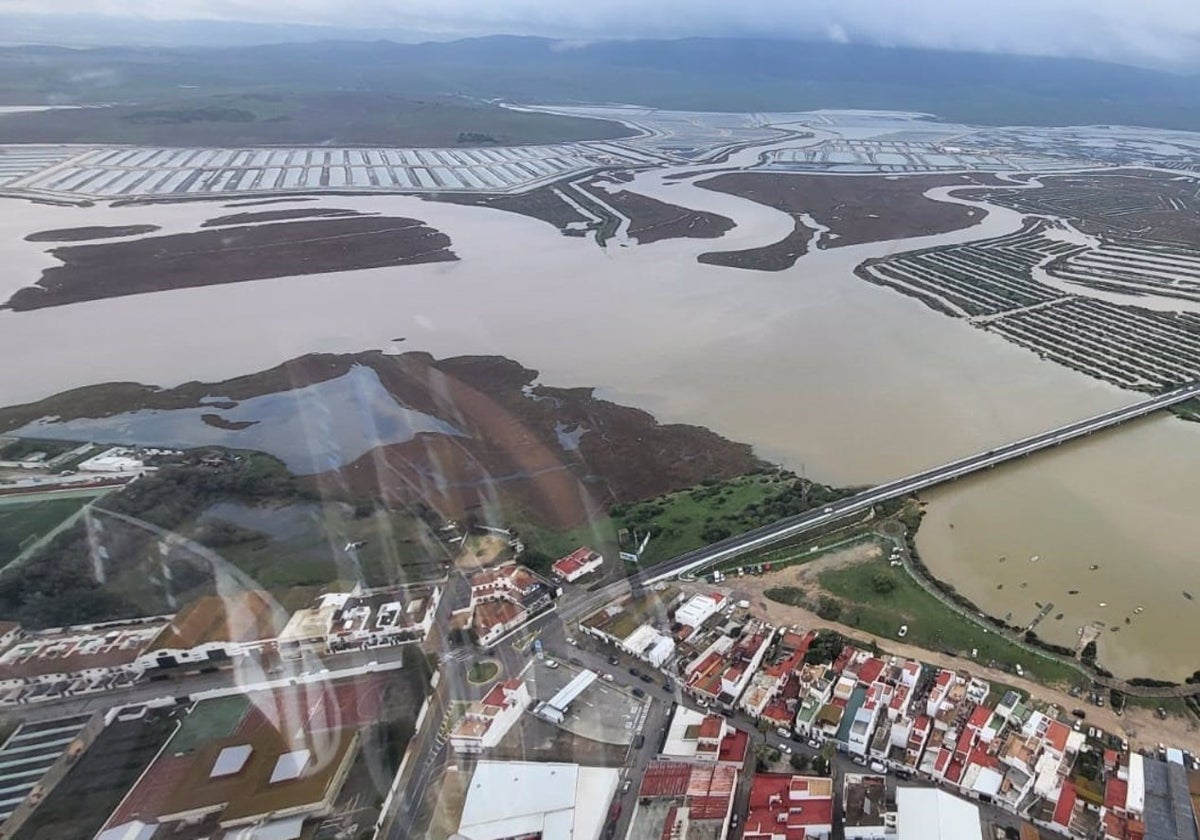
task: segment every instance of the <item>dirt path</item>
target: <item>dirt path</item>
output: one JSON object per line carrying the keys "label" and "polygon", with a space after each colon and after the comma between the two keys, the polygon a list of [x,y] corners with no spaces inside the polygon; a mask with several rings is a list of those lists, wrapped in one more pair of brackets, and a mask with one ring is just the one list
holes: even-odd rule
{"label": "dirt path", "polygon": [[[882,651],[954,670],[965,669],[987,680],[1014,686],[1034,698],[1054,703],[1065,710],[1081,707],[1082,701],[1066,693],[1015,675],[907,644],[891,638],[878,637],[855,628],[822,619],[810,610],[774,602],[765,597],[765,590],[777,586],[796,586],[811,592],[819,573],[877,557],[880,550],[875,546],[856,546],[832,553],[799,568],[794,567],[760,576],[738,578],[733,583],[734,597],[749,600],[753,614],[777,626],[797,626],[803,629],[832,629],[861,640],[876,642]],[[1160,721],[1152,710],[1130,707],[1121,718],[1107,706],[1101,708],[1087,706],[1087,723],[1128,738],[1132,749],[1140,747],[1155,748],[1159,742],[1200,753],[1200,727],[1188,720],[1175,715]],[[710,590],[711,586],[692,586],[696,591]]]}

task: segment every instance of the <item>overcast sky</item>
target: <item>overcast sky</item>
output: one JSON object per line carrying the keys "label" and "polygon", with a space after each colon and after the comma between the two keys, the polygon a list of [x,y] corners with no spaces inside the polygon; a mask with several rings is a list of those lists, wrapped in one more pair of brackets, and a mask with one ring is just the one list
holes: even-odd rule
{"label": "overcast sky", "polygon": [[1152,66],[1200,69],[1200,0],[744,0],[404,0],[87,0],[0,0],[0,12],[71,14],[81,12],[160,19],[236,20],[263,23],[289,23],[465,35],[532,34],[573,39],[731,35],[813,38],[882,44],[1094,58]]}

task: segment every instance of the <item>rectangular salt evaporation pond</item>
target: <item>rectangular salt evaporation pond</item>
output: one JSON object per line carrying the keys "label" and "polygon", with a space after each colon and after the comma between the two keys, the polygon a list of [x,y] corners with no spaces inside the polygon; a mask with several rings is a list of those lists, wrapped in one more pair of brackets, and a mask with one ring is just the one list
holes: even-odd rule
{"label": "rectangular salt evaporation pond", "polygon": [[[303,388],[248,398],[230,410],[211,405],[175,410],[140,410],[99,419],[85,418],[63,421],[41,419],[11,433],[15,435],[56,440],[88,440],[105,443],[176,448],[216,446],[265,452],[279,458],[296,474],[312,474],[338,468],[354,461],[375,447],[406,442],[422,432],[463,437],[463,432],[439,418],[402,406],[383,386],[374,369],[356,364],[343,376]],[[201,418],[209,414],[224,426],[248,424],[245,428],[220,428]],[[225,402],[216,396],[208,402]]]}

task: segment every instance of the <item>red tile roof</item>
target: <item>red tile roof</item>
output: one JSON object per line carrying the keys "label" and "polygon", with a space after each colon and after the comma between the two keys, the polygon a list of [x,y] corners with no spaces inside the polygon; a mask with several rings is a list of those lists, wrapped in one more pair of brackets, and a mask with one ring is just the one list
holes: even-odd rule
{"label": "red tile roof", "polygon": [[864,662],[859,671],[858,678],[861,683],[868,685],[872,684],[879,676],[882,672],[885,666],[884,662],[877,658],[873,657]]}
{"label": "red tile roof", "polygon": [[743,837],[777,836],[782,833],[786,840],[803,840],[807,836],[806,827],[832,825],[833,797],[817,791],[810,794],[809,783],[816,782],[829,787],[828,780],[778,774],[756,774],[753,780],[749,800],[749,812],[745,821]]}
{"label": "red tile roof", "polygon": [[1054,811],[1053,818],[1053,822],[1063,827],[1068,827],[1077,797],[1075,786],[1069,781],[1064,784]]}
{"label": "red tile roof", "polygon": [[1128,786],[1127,781],[1114,777],[1109,779],[1106,787],[1105,796],[1105,806],[1110,809],[1117,808],[1124,809],[1126,801]]}
{"label": "red tile roof", "polygon": [[1058,721],[1052,721],[1047,729],[1045,737],[1047,742],[1053,746],[1057,751],[1061,752],[1065,749],[1067,738],[1070,732],[1069,727]]}
{"label": "red tile roof", "polygon": [[718,761],[740,764],[744,762],[749,747],[749,733],[735,728],[721,740],[718,755]]}
{"label": "red tile roof", "polygon": [[587,564],[591,562],[599,555],[589,547],[584,546],[577,549],[573,552],[555,562],[552,567],[555,571],[565,577],[572,575]]}
{"label": "red tile roof", "polygon": [[698,738],[707,739],[714,739],[720,737],[723,727],[723,721],[722,717],[715,715],[707,715],[703,720],[698,730]]}
{"label": "red tile roof", "polygon": [[991,716],[993,710],[988,707],[981,704],[974,709],[968,721],[968,727],[972,727],[976,729],[981,729],[987,722]]}

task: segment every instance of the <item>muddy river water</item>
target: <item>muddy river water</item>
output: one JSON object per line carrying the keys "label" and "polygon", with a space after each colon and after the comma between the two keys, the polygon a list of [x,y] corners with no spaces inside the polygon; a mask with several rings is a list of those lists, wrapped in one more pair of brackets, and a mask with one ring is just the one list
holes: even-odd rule
{"label": "muddy river water", "polygon": [[[0,405],[28,401],[84,384],[128,379],[167,386],[190,380],[218,380],[266,368],[305,352],[397,347],[440,354],[499,353],[539,370],[546,384],[597,386],[602,395],[652,411],[663,422],[693,422],[754,446],[760,455],[830,484],[864,484],[892,478],[1139,398],[1056,365],[888,290],[857,280],[851,271],[863,259],[906,248],[1008,233],[1018,227],[1017,214],[996,208],[975,228],[942,236],[817,251],[782,273],[763,273],[698,264],[698,253],[760,246],[779,240],[792,229],[791,217],[761,205],[665,179],[663,170],[639,174],[630,188],[669,202],[723,214],[738,224],[724,239],[609,244],[562,236],[546,223],[493,210],[428,202],[412,197],[325,197],[299,206],[350,207],[418,218],[450,235],[460,262],[269,280],[136,296],[0,316]],[[1200,667],[1191,638],[1200,621],[1200,605],[1180,593],[1200,590],[1195,548],[1200,494],[1200,426],[1160,416],[933,491],[918,545],[930,567],[988,610],[1028,621],[1047,600],[1056,605],[1038,633],[1069,645],[1082,624],[1104,620],[1100,659],[1115,673],[1180,678]],[[0,211],[0,300],[55,263],[44,245],[21,241],[31,231],[91,225],[157,224],[166,232],[187,231],[225,211],[222,203],[76,208],[41,206],[4,199]]]}

